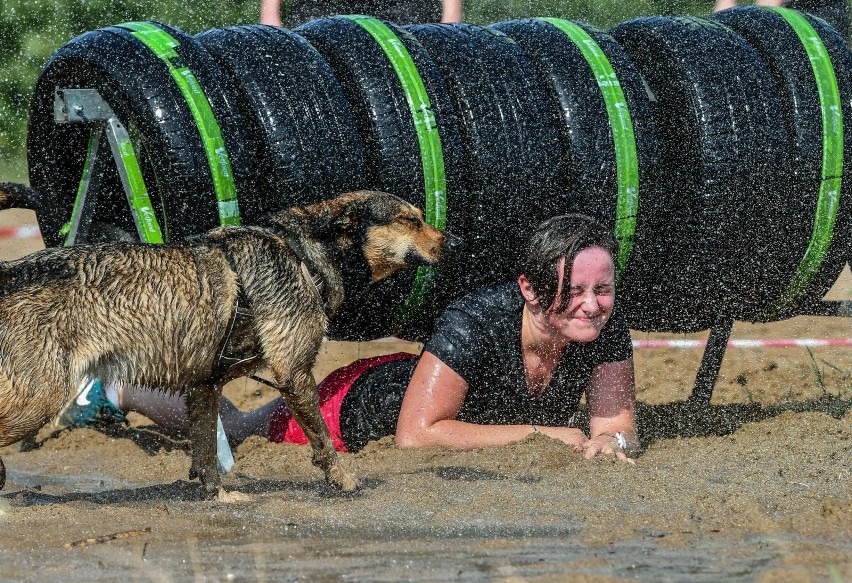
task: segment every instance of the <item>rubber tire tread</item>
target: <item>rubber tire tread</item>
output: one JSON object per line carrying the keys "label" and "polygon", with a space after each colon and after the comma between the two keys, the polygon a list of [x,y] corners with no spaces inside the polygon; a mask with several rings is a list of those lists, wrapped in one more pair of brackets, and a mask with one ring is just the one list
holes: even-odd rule
{"label": "rubber tire tread", "polygon": [[353,123],[353,114],[334,72],[318,52],[302,37],[286,29],[260,25],[251,25],[208,30],[195,36],[238,88],[243,117],[248,123],[250,139],[258,156],[251,198],[241,197],[245,202],[241,207],[246,222],[252,223],[264,214],[296,205],[302,205],[333,197],[345,192],[366,188],[366,164],[361,139]]}
{"label": "rubber tire tread", "polygon": [[440,311],[453,299],[480,287],[514,278],[527,238],[541,220],[570,209],[565,181],[567,165],[560,138],[558,113],[532,61],[515,41],[499,31],[468,24],[419,24],[404,27],[423,44],[438,66],[447,84],[461,128],[468,171],[465,188],[468,219],[459,235],[464,241],[464,250],[449,260],[441,272],[448,277],[441,282],[435,309]]}
{"label": "rubber tire tread", "polygon": [[[786,251],[782,281],[770,281],[761,287],[761,305],[743,304],[743,313],[737,313],[738,319],[765,321],[790,316],[790,312],[777,313],[773,307],[790,281],[807,249],[813,228],[821,177],[823,144],[821,111],[818,91],[809,57],[796,33],[778,13],[772,11],[749,6],[715,13],[714,19],[732,28],[745,38],[761,57],[772,75],[783,104],[782,109],[791,139],[792,167],[785,191],[783,233]],[[798,306],[809,306],[820,300],[837,279],[850,253],[849,233],[852,229],[848,210],[852,204],[852,189],[845,178],[841,183],[841,202],[831,246],[823,261],[819,272],[790,311],[795,312]],[[845,44],[831,28],[805,15],[825,44],[834,67],[842,102],[844,123],[852,125],[852,85],[849,74],[850,56]],[[852,166],[852,138],[845,131],[844,144],[844,178],[852,175],[848,171]]]}
{"label": "rubber tire tread", "polygon": [[[204,231],[219,224],[218,209],[206,155],[189,108],[171,76],[165,63],[121,27],[107,27],[79,35],[57,50],[44,67],[36,83],[30,106],[27,149],[30,184],[44,194],[45,204],[37,218],[47,246],[61,245],[60,227],[70,218],[86,154],[90,126],[86,124],[58,124],[54,122],[53,101],[55,88],[92,88],[97,90],[126,127],[132,124],[141,133],[145,152],[137,147],[148,190],[165,238],[173,240]],[[176,49],[204,88],[221,129],[228,150],[238,189],[245,184],[250,171],[246,160],[252,157],[245,149],[240,122],[233,110],[234,94],[221,80],[221,73],[207,53],[190,37],[171,27],[160,25],[181,43]],[[136,231],[117,172],[113,172],[111,188],[109,177],[105,177],[105,188],[99,195],[94,220],[112,223],[124,229]],[[99,154],[109,156],[109,147],[104,140]],[[154,175],[149,174],[142,158],[147,159]]]}
{"label": "rubber tire tread", "polygon": [[[492,24],[490,28],[501,31],[516,41],[533,61],[547,85],[552,99],[556,101],[560,112],[563,148],[569,155],[568,180],[566,186],[578,208],[609,225],[614,225],[617,190],[617,171],[613,137],[605,102],[593,70],[572,40],[554,25],[537,19],[523,19]],[[572,22],[589,34],[607,57],[617,75],[630,111],[634,130],[640,176],[640,192],[652,182],[658,171],[659,157],[654,123],[641,76],[619,44],[607,33],[584,22]]]}
{"label": "rubber tire tread", "polygon": [[[424,181],[419,143],[407,101],[397,75],[381,47],[361,25],[345,17],[317,19],[294,30],[307,39],[331,65],[342,85],[351,105],[364,142],[368,165],[370,187],[393,193],[422,208],[425,195],[423,191]],[[387,21],[382,21],[403,43],[418,71],[431,101],[441,140],[447,177],[448,205],[447,217],[448,227],[463,207],[451,192],[458,190],[463,170],[458,127],[442,77],[424,48],[405,30]]]}
{"label": "rubber tire tread", "polygon": [[[512,37],[534,61],[560,111],[563,148],[569,157],[568,179],[564,182],[574,209],[589,214],[611,227],[615,225],[618,191],[617,167],[611,123],[604,98],[594,72],[581,51],[567,35],[553,25],[538,19],[525,19],[497,23],[490,26]],[[655,124],[642,77],[622,47],[606,32],[584,22],[572,22],[590,35],[610,62],[621,86],[630,114],[633,127],[639,175],[638,211],[631,255],[622,278],[623,283],[632,280],[633,263],[643,261],[647,238],[653,240],[654,234],[644,227],[646,215],[642,201],[645,197],[653,198],[660,172],[660,163]]]}
{"label": "rubber tire tread", "polygon": [[783,181],[790,169],[787,127],[777,127],[781,106],[770,75],[756,53],[741,36],[721,24],[695,17],[643,17],[617,25],[610,32],[635,62],[650,91],[661,155],[661,185],[654,199],[642,198],[649,221],[646,230],[657,233],[657,240],[620,293],[630,326],[640,330],[692,332],[710,328],[715,322],[732,317],[737,302],[752,300],[759,282],[765,281],[774,259],[785,251],[765,236],[783,218],[777,209],[783,208]]}
{"label": "rubber tire tread", "polygon": [[[330,64],[340,81],[354,113],[355,121],[363,139],[370,187],[395,194],[422,209],[425,201],[424,181],[420,147],[408,103],[396,72],[380,45],[359,23],[344,17],[332,17],[312,21],[294,30],[316,48]],[[341,339],[362,340],[391,335],[419,338],[422,330],[431,330],[436,313],[434,296],[440,283],[432,289],[415,321],[405,330],[394,327],[395,317],[412,288],[415,270],[401,270],[388,278],[370,286],[369,292],[359,297],[349,295],[341,308],[341,314],[330,323],[329,337]],[[463,178],[467,174],[459,128],[444,80],[429,54],[411,34],[391,22],[382,21],[402,42],[418,71],[430,100],[441,142],[446,178],[446,230],[458,233],[465,220],[467,209]],[[438,276],[441,281],[447,265],[442,262]]]}

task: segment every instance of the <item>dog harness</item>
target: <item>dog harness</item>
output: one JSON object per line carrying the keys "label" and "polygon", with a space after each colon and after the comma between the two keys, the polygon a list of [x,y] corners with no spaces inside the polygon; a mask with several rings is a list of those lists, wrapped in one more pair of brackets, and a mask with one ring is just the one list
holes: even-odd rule
{"label": "dog harness", "polygon": [[323,295],[324,283],[322,276],[318,275],[314,276],[311,272],[308,266],[310,262],[304,250],[300,241],[295,237],[288,235],[282,235],[285,241],[300,262],[301,271],[306,280],[312,284],[317,291],[319,295],[323,300],[324,313],[328,314],[328,299]]}
{"label": "dog harness", "polygon": [[[260,358],[261,354],[256,354],[249,357],[240,357],[233,354],[231,343],[233,332],[237,327],[244,327],[253,317],[252,304],[246,293],[240,280],[237,275],[238,292],[232,313],[224,336],[217,349],[217,357],[212,368],[211,378],[220,380],[234,366]],[[297,238],[287,235],[281,235],[300,263],[300,269],[303,277],[315,288],[322,299],[325,312],[328,313],[328,304],[327,299],[323,293],[323,280],[321,276],[313,276],[308,266],[309,260]],[[238,274],[236,267],[223,245],[216,245],[220,250],[234,273]],[[249,378],[275,388],[278,387],[266,379],[250,374]]]}

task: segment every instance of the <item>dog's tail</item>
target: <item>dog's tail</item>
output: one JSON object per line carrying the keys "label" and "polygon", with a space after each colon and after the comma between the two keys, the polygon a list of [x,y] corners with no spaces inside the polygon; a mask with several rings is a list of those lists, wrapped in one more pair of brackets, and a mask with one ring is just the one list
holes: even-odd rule
{"label": "dog's tail", "polygon": [[34,189],[26,185],[17,183],[0,183],[0,210],[15,208],[20,208],[33,210],[37,212],[42,208],[42,197],[40,193]]}

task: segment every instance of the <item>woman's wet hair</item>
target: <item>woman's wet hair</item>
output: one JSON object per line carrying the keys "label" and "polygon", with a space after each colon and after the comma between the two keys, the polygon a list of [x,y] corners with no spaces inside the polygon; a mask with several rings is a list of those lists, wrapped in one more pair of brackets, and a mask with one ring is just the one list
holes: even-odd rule
{"label": "woman's wet hair", "polygon": [[[553,305],[558,289],[558,279],[557,266],[560,258],[565,257],[564,284],[566,287],[570,279],[574,258],[582,251],[591,247],[601,247],[608,251],[613,258],[617,255],[618,244],[609,229],[592,217],[581,214],[566,214],[552,217],[539,224],[529,241],[521,266],[521,272],[530,283],[541,306],[546,309]],[[566,305],[569,300],[568,294],[563,294],[563,301]]]}

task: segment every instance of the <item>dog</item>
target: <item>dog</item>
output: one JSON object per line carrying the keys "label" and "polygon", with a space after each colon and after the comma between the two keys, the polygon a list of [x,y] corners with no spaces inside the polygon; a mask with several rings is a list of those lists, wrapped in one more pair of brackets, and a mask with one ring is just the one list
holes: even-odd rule
{"label": "dog", "polygon": [[[190,479],[198,478],[207,496],[223,495],[216,460],[216,426],[219,397],[223,384],[265,366],[311,444],[314,464],[323,470],[327,481],[347,492],[358,488],[355,477],[342,468],[319,409],[319,397],[311,372],[328,325],[346,295],[363,293],[360,288],[387,277],[399,269],[438,263],[449,236],[424,222],[421,210],[389,193],[357,190],[326,201],[276,212],[256,226],[218,226],[193,240],[161,245],[119,242],[44,249],[16,261],[0,262],[0,447],[33,435],[58,412],[85,376],[185,394],[192,459]],[[39,195],[27,186],[0,184],[0,208],[38,208]],[[0,459],[0,489],[5,481],[5,469]]]}

